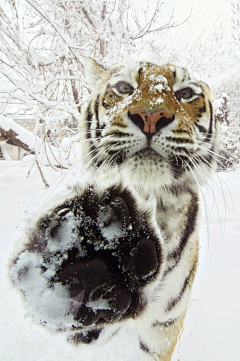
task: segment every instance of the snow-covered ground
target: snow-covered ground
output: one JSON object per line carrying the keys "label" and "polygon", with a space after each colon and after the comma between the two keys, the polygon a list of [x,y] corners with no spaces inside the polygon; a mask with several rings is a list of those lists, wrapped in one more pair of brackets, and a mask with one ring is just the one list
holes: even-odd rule
{"label": "snow-covered ground", "polygon": [[[200,240],[201,245],[199,267],[185,324],[184,331],[175,351],[173,361],[240,361],[240,293],[239,289],[240,281],[240,169],[233,172],[225,173],[218,173],[209,187],[203,190],[203,213]],[[108,348],[102,348],[97,355],[93,355],[87,350],[83,350],[79,347],[75,347],[65,342],[62,335],[53,335],[44,329],[31,323],[30,319],[25,317],[25,313],[19,297],[11,287],[6,274],[6,264],[12,249],[19,219],[24,216],[24,210],[38,201],[45,192],[44,186],[37,170],[33,168],[28,178],[29,165],[21,162],[12,162],[0,161],[0,253],[1,260],[0,307],[1,330],[0,335],[0,361],[51,361],[55,360],[92,361],[99,359],[103,361],[137,361],[134,355],[134,342],[127,336],[124,345],[118,345],[116,337],[108,344]],[[60,175],[49,167],[43,167],[44,174],[48,182],[52,184]],[[129,357],[123,357],[128,348]]]}

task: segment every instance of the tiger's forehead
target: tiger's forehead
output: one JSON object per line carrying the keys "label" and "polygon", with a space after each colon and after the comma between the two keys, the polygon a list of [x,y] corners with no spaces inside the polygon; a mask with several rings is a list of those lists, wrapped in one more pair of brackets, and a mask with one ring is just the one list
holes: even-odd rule
{"label": "tiger's forehead", "polygon": [[191,78],[187,70],[181,67],[176,66],[172,64],[160,65],[155,64],[146,62],[131,62],[126,65],[116,69],[112,75],[109,80],[110,85],[114,85],[118,80],[129,82],[134,88],[138,87],[139,83],[151,83],[156,85],[161,84],[165,86],[168,86],[174,91],[178,88],[183,86],[191,80]]}
{"label": "tiger's forehead", "polygon": [[[145,112],[149,112],[153,113],[163,109],[169,113],[172,117],[177,115],[179,129],[189,131],[189,126],[193,124],[197,114],[201,114],[202,109],[209,110],[206,104],[206,99],[210,99],[210,92],[207,85],[190,77],[188,71],[184,68],[176,66],[172,64],[160,65],[144,62],[134,62],[121,67],[121,65],[111,69],[104,87],[100,100],[103,102],[106,109],[112,108],[113,114],[117,114],[114,112],[130,112],[140,108]],[[194,92],[190,100],[184,98],[178,99],[177,92],[185,89],[187,88]],[[122,94],[118,90],[118,86],[124,81],[134,89],[130,93]],[[186,123],[186,115],[188,120]]]}

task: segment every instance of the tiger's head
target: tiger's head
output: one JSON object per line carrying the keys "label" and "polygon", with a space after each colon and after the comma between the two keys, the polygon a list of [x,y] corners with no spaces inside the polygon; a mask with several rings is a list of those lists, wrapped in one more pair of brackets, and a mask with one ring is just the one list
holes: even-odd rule
{"label": "tiger's head", "polygon": [[124,66],[120,65],[109,69],[104,68],[92,60],[90,70],[90,77],[95,85],[91,98],[84,114],[84,121],[80,122],[85,139],[85,156],[95,168],[104,167],[112,169],[116,168],[136,184],[147,184],[157,186],[173,186],[186,183],[203,183],[216,164],[218,141],[218,127],[215,122],[210,90],[205,83],[192,78],[186,69],[169,64],[165,65],[160,65],[144,62],[138,62],[130,63]]}

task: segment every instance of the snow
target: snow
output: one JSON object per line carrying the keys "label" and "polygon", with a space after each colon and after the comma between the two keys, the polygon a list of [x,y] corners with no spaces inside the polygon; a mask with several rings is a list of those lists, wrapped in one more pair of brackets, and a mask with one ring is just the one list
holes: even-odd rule
{"label": "snow", "polygon": [[95,301],[92,301],[87,304],[86,303],[87,307],[91,307],[93,311],[102,310],[107,310],[107,309],[111,310],[111,308],[108,302],[108,300],[101,298],[103,299],[99,299]]}
{"label": "snow", "polygon": [[123,235],[125,231],[125,227],[122,227],[122,222],[118,221],[120,220],[114,218],[114,210],[110,205],[105,207],[105,209],[100,210],[100,212],[98,218],[100,229],[102,236],[106,239],[108,244],[105,247],[105,249],[114,249],[118,243],[117,240],[119,238]]}
{"label": "snow", "polygon": [[[49,279],[51,275],[48,273],[48,277],[42,277],[40,265],[44,263],[42,258],[38,254],[34,254],[28,251],[27,251],[20,255],[16,267],[11,270],[11,276],[14,280],[16,286],[22,289],[22,277],[24,284],[24,292],[29,302],[29,306],[25,315],[34,315],[34,322],[41,324],[47,320],[49,327],[58,328],[63,328],[62,323],[64,319],[64,325],[70,326],[74,323],[73,312],[70,313],[71,302],[69,294],[65,287],[60,284],[56,284],[54,288],[49,288]],[[19,272],[21,272],[21,276],[19,276]]]}
{"label": "snow", "polygon": [[[64,218],[64,219],[61,224],[61,226],[53,237],[49,237],[49,241],[47,247],[50,252],[54,252],[59,251],[63,253],[69,249],[70,245],[74,246],[74,243],[79,242],[79,237],[76,241],[76,237],[72,230],[74,230],[76,226],[77,223],[80,224],[80,220],[79,218],[77,219],[72,212],[68,210],[69,211]],[[50,225],[53,229],[54,225],[54,224]],[[57,220],[56,222],[56,226],[58,224]],[[57,213],[60,215],[60,212]]]}
{"label": "snow", "polygon": [[[208,188],[203,189],[203,212],[200,236],[200,257],[198,270],[182,336],[176,348],[172,361],[229,361],[239,361],[240,350],[239,335],[240,313],[239,308],[240,260],[240,194],[239,190],[240,180],[240,168],[232,172],[218,173]],[[0,211],[1,263],[0,302],[1,332],[0,359],[4,361],[23,361],[27,360],[46,361],[59,360],[96,361],[96,354],[91,354],[91,346],[76,347],[66,342],[62,334],[52,334],[45,329],[32,323],[30,318],[26,318],[26,311],[23,307],[19,296],[12,287],[6,273],[6,266],[13,248],[14,239],[19,230],[19,219],[26,217],[25,210],[31,208],[45,195],[45,189],[36,167],[32,169],[30,177],[26,177],[29,170],[29,165],[22,162],[14,162],[0,161],[1,206]],[[140,361],[134,351],[138,341],[130,329],[124,334],[118,333],[122,340],[119,345],[119,337],[114,337],[108,342],[108,347],[102,346],[97,352],[97,357],[103,361],[119,361],[123,360]],[[52,183],[58,184],[59,174],[50,167],[43,167],[43,172],[47,179],[51,179]],[[61,305],[54,301],[54,310],[56,317]],[[107,307],[103,298],[102,303],[96,304],[96,308]],[[57,290],[59,296],[63,290]]]}
{"label": "snow", "polygon": [[0,149],[2,153],[5,160],[10,161],[11,161],[11,158],[8,153],[6,149],[3,144],[0,144]]}

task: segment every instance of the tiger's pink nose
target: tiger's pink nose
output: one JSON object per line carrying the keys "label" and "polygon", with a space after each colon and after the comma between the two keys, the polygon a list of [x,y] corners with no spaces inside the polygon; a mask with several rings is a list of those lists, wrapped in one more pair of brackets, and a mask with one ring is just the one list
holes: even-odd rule
{"label": "tiger's pink nose", "polygon": [[133,123],[139,127],[142,131],[144,133],[149,137],[150,135],[150,137],[157,132],[157,131],[166,126],[174,120],[174,118],[170,116],[168,112],[164,110],[160,110],[152,113],[153,112],[147,112],[140,108],[136,108],[129,112],[129,116]]}

